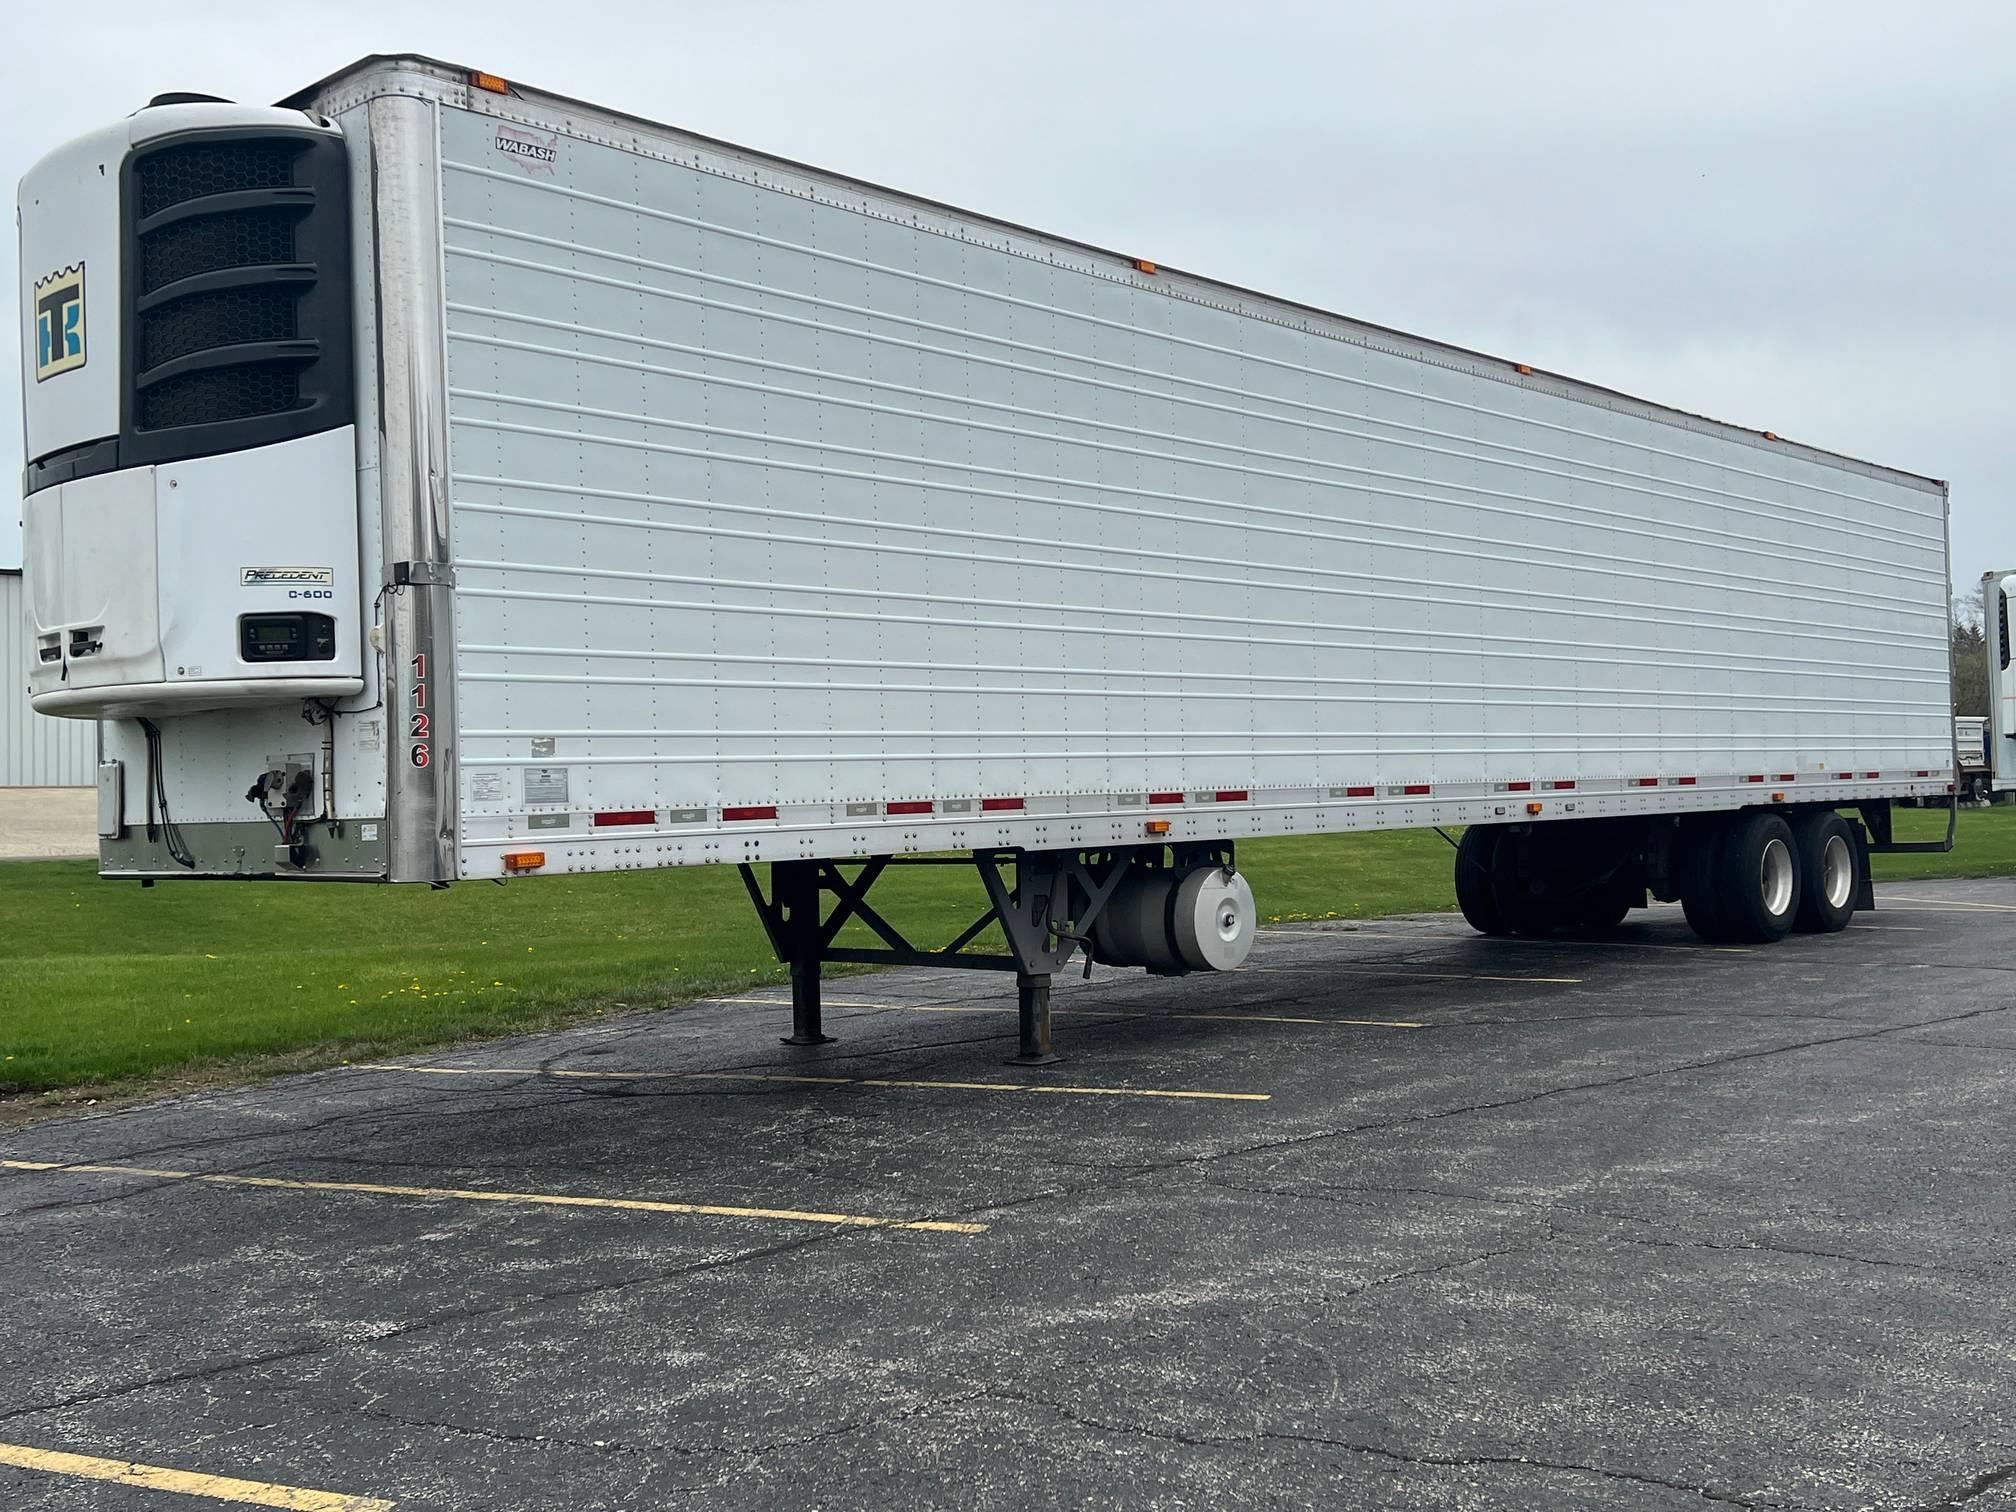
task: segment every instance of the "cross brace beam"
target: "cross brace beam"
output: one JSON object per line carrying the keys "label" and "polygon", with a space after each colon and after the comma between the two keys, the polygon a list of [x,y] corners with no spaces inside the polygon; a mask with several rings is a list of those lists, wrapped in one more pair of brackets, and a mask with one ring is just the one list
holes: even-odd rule
{"label": "cross brace beam", "polygon": [[[1141,852],[975,851],[966,862],[977,869],[989,907],[945,947],[919,948],[868,901],[868,893],[897,857],[867,857],[857,863],[824,859],[772,862],[768,897],[752,865],[741,864],[739,872],[777,958],[790,968],[794,1029],[785,1044],[814,1045],[832,1041],[823,1029],[820,993],[823,962],[1014,971],[1018,980],[1020,1047],[1017,1064],[1044,1064],[1053,1061],[1050,1026],[1050,978],[1083,949],[1088,975],[1092,958],[1091,929],[1129,867],[1160,848]],[[836,942],[846,925],[857,920],[882,942],[879,946],[840,946]],[[996,923],[1003,931],[1007,952],[971,952],[965,948]],[[850,878],[844,866],[859,866]]]}

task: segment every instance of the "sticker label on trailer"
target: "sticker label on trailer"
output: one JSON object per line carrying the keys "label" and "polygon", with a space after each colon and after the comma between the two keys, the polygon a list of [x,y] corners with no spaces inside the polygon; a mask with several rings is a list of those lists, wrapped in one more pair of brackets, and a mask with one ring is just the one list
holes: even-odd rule
{"label": "sticker label on trailer", "polygon": [[499,125],[495,138],[495,149],[514,160],[520,167],[531,173],[554,174],[559,140],[557,135],[545,136]]}
{"label": "sticker label on trailer", "polygon": [[415,653],[409,660],[411,676],[408,718],[408,762],[418,770],[431,767],[431,715],[428,704],[428,681],[429,671],[426,653]]}
{"label": "sticker label on trailer", "polygon": [[84,263],[79,263],[35,280],[32,286],[32,309],[35,321],[36,377],[38,382],[85,365],[88,355],[85,342]]}
{"label": "sticker label on trailer", "polygon": [[241,586],[302,586],[309,585],[332,586],[334,579],[333,569],[325,567],[246,567],[241,569]]}
{"label": "sticker label on trailer", "polygon": [[564,767],[526,767],[524,771],[524,791],[526,804],[563,804],[569,802],[568,769]]}
{"label": "sticker label on trailer", "polygon": [[506,788],[505,773],[494,769],[474,769],[467,772],[469,799],[474,802],[502,802],[506,800]]}

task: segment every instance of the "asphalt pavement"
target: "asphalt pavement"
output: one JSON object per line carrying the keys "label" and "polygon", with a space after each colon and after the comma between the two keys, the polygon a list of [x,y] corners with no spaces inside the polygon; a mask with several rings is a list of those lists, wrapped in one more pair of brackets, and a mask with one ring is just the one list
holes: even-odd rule
{"label": "asphalt pavement", "polygon": [[980,973],[907,970],[829,984],[830,1046],[792,1050],[779,991],[14,1129],[0,1141],[0,1504],[10,1511],[263,1505],[319,1512],[851,1508],[1763,1508],[2016,1510],[2016,887],[2007,882],[1890,884],[1847,934],[1748,949],[1701,946],[1669,907],[1590,940],[1483,940],[1447,916],[1270,929],[1241,973],[1173,981],[1113,970],[1059,980],[1056,1067],[1013,1068],[1013,982]]}

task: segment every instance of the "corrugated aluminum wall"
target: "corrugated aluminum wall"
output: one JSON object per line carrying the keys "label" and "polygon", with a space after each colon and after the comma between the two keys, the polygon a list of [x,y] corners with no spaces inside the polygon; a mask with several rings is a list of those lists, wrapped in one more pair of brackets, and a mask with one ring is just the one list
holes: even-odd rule
{"label": "corrugated aluminum wall", "polygon": [[1939,770],[1950,766],[1944,501],[1936,484],[1816,457],[1612,396],[1565,397],[1486,359],[1431,352],[1284,310],[1272,321],[1157,293],[1163,286],[985,225],[930,230],[921,211],[824,186],[758,184],[731,172],[558,135],[557,159],[528,164],[493,121],[452,109],[443,118],[461,752],[468,814],[593,807],[625,810],[1227,790],[1427,789],[1489,795],[1495,782],[1564,780],[1607,791],[1675,775],[1725,788],[1750,773]]}
{"label": "corrugated aluminum wall", "polygon": [[95,725],[90,721],[44,717],[33,712],[26,687],[29,652],[23,579],[17,570],[0,569],[0,786],[90,786],[95,780]]}

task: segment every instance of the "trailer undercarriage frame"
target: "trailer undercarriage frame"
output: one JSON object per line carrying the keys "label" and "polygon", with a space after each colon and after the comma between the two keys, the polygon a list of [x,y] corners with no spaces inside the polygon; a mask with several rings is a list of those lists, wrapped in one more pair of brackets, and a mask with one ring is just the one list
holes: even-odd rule
{"label": "trailer undercarriage frame", "polygon": [[[1162,846],[1098,850],[977,850],[966,856],[872,856],[850,861],[815,859],[772,862],[767,896],[752,864],[737,868],[776,955],[790,970],[794,1027],[783,1043],[807,1047],[832,1041],[824,1031],[821,996],[822,968],[826,962],[1015,972],[1018,998],[1018,1051],[1010,1063],[1028,1066],[1055,1063],[1051,1026],[1052,978],[1083,950],[1087,976],[1097,956],[1092,930],[1129,869],[1162,865]],[[948,944],[935,948],[919,947],[869,901],[868,894],[891,866],[974,867],[987,895],[987,907]],[[1224,842],[1173,848],[1174,865],[1233,864],[1233,845]],[[836,944],[843,927],[856,920],[881,940],[877,947]],[[976,952],[965,949],[996,923],[1003,931],[1007,952]]]}

